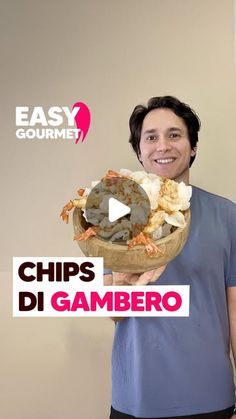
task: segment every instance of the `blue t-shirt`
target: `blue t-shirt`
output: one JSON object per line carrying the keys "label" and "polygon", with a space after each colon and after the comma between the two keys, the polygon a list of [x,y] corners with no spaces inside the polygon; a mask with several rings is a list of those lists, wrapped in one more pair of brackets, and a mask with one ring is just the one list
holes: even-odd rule
{"label": "blue t-shirt", "polygon": [[182,251],[167,267],[155,285],[174,284],[190,284],[190,316],[186,318],[154,317],[133,317],[116,324],[112,358],[112,405],[117,411],[143,418],[165,417],[197,414],[225,409],[235,403],[233,371],[229,356],[229,330],[225,286],[236,286],[236,205],[228,200],[193,187],[193,195],[191,199],[191,226],[188,240]]}

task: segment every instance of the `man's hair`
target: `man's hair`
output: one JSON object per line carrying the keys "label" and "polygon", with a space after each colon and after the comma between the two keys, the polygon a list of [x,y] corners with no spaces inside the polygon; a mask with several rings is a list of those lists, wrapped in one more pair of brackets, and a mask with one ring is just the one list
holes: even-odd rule
{"label": "man's hair", "polygon": [[[130,134],[129,140],[138,158],[140,151],[140,141],[143,122],[146,115],[151,111],[158,108],[162,108],[169,109],[175,113],[175,114],[183,119],[185,124],[187,128],[189,140],[192,148],[196,147],[198,140],[198,132],[200,129],[201,124],[200,120],[195,111],[191,109],[188,105],[180,101],[176,98],[172,96],[164,96],[160,97],[154,97],[148,100],[147,106],[137,105],[134,109],[129,120]],[[191,156],[190,162],[190,166],[191,166],[196,156]]]}

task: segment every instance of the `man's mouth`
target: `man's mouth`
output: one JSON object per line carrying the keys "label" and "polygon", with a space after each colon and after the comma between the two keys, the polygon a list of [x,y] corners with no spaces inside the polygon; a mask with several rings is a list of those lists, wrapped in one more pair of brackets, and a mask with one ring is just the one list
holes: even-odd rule
{"label": "man's mouth", "polygon": [[155,159],[154,161],[159,164],[169,164],[175,161],[175,158],[158,158],[160,159]]}

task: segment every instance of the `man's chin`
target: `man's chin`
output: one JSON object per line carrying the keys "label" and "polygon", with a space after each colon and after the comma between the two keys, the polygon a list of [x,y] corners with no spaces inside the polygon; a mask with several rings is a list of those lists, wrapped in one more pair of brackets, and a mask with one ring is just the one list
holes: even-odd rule
{"label": "man's chin", "polygon": [[157,167],[153,166],[147,171],[150,173],[152,173],[158,176],[163,177],[169,178],[174,180],[175,176],[176,175],[172,172],[174,171],[169,169],[171,168],[166,168],[155,166]]}
{"label": "man's chin", "polygon": [[185,170],[182,171],[184,172],[178,173],[173,169],[175,168],[165,167],[161,167],[157,165],[156,166],[152,165],[152,166],[148,168],[144,168],[146,172],[155,174],[156,175],[162,177],[168,178],[175,181],[179,183],[182,181],[186,184],[190,183],[189,182],[189,169]]}

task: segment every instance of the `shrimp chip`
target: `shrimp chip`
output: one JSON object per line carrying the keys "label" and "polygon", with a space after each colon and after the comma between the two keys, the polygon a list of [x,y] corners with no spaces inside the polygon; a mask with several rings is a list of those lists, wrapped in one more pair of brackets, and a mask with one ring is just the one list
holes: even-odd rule
{"label": "shrimp chip", "polygon": [[167,223],[177,227],[183,228],[186,224],[185,218],[183,214],[179,211],[177,211],[170,214],[166,213],[165,216],[165,220]]}
{"label": "shrimp chip", "polygon": [[192,187],[190,186],[185,185],[185,183],[184,182],[180,182],[178,185],[178,194],[181,202],[181,206],[180,210],[185,211],[183,210],[187,210],[190,206],[190,201],[192,194]]}

